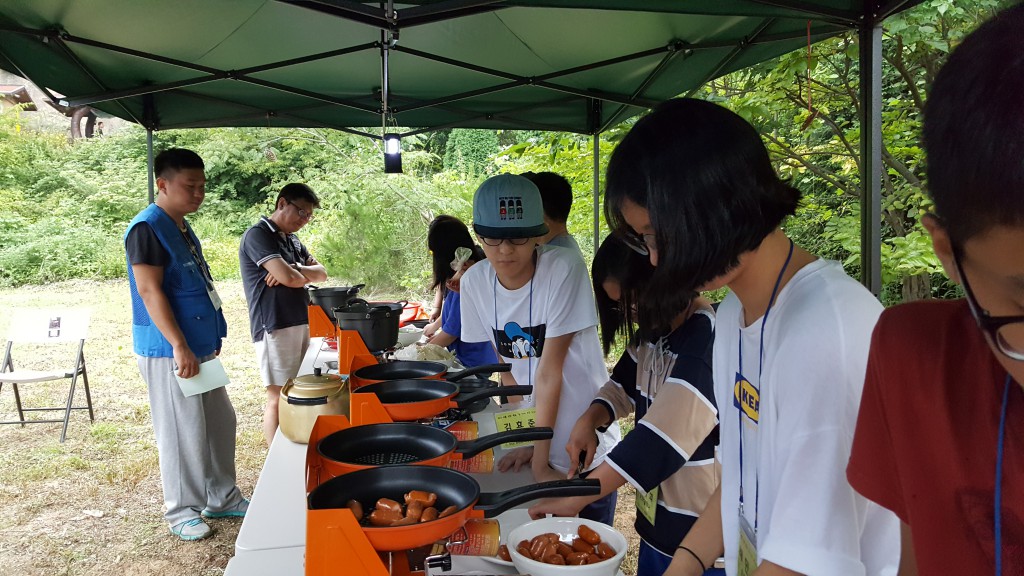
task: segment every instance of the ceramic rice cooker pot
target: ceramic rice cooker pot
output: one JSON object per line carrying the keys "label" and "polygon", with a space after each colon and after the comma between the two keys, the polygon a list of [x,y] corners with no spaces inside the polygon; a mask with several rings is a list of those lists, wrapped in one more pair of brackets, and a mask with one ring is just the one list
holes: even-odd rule
{"label": "ceramic rice cooker pot", "polygon": [[348,384],[337,374],[323,374],[320,368],[315,368],[313,374],[298,376],[288,382],[281,390],[279,404],[279,426],[285,437],[294,442],[303,444],[307,444],[317,417],[321,415],[349,415],[350,402]]}

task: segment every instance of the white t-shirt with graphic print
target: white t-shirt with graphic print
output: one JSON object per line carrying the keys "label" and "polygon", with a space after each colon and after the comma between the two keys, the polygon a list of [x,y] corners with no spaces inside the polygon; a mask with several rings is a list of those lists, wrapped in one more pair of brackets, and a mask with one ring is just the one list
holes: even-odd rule
{"label": "white t-shirt with graphic print", "polygon": [[[486,259],[468,270],[461,281],[462,340],[466,342],[492,342],[505,363],[511,364],[511,374],[519,385],[535,385],[534,376],[542,356],[546,339],[574,333],[563,367],[563,381],[549,458],[551,467],[567,474],[570,460],[565,448],[574,424],[587,409],[608,376],[597,333],[597,313],[591,286],[583,260],[569,250],[542,246],[537,248],[537,264],[532,280],[517,290],[508,290],[497,281],[495,271]],[[618,426],[614,425],[604,433],[598,433],[599,444],[592,466],[600,464],[620,438]],[[535,396],[530,396],[524,404],[532,407]]]}

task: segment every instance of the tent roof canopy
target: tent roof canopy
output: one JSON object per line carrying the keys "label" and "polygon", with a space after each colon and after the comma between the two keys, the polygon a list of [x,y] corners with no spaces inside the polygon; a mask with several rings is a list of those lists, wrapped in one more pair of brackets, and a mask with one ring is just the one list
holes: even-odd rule
{"label": "tent roof canopy", "polygon": [[64,97],[69,105],[86,105],[154,129],[224,126],[326,127],[364,134],[367,127],[414,126],[414,133],[449,127],[548,130],[595,134],[666,99],[694,90],[709,80],[847,30],[868,26],[921,0],[435,0],[386,5],[345,0],[178,0],[174,2],[140,2],[136,0],[5,0],[0,8],[0,66]]}

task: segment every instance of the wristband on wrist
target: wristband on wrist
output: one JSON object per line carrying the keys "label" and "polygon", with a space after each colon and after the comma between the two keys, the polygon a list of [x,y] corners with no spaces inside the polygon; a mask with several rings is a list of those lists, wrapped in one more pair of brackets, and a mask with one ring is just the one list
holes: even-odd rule
{"label": "wristband on wrist", "polygon": [[702,573],[707,570],[706,566],[697,554],[689,548],[680,544],[678,547],[679,550],[683,550],[689,553],[698,563],[701,567],[701,571]]}

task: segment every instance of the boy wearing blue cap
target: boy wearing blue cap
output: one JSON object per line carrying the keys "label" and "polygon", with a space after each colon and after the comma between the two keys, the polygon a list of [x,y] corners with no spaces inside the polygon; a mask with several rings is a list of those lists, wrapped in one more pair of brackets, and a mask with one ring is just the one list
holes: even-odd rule
{"label": "boy wearing blue cap", "polygon": [[[462,279],[462,340],[469,342],[491,342],[501,361],[511,364],[511,373],[501,374],[505,385],[525,384],[534,386],[534,394],[523,403],[535,409],[535,426],[550,426],[555,430],[552,441],[538,441],[531,447],[515,450],[499,463],[500,470],[517,469],[529,462],[536,481],[564,479],[569,472],[570,458],[564,449],[574,424],[608,378],[598,338],[596,309],[584,261],[570,251],[538,245],[547,232],[539,190],[528,178],[504,173],[485,180],[474,194],[473,227],[488,258],[472,267]],[[614,516],[615,492],[583,509],[579,516],[611,524]],[[599,435],[599,444],[591,465],[597,467],[619,440],[618,426],[614,424]]]}

